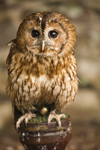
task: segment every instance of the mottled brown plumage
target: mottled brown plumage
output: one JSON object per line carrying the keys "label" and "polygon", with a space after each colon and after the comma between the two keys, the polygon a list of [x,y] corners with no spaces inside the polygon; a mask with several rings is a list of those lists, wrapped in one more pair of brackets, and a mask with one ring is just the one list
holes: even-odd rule
{"label": "mottled brown plumage", "polygon": [[78,89],[78,82],[76,74],[77,66],[74,51],[75,44],[76,40],[76,36],[75,27],[69,21],[66,17],[61,14],[56,13],[44,12],[39,13],[34,13],[25,18],[20,25],[18,30],[16,39],[10,42],[11,47],[10,52],[7,59],[8,79],[7,86],[7,92],[13,105],[15,105],[23,114],[27,111],[29,113],[36,108],[40,109],[45,106],[49,107],[47,106],[54,104],[56,109],[60,112],[65,113],[70,102],[74,100]]}

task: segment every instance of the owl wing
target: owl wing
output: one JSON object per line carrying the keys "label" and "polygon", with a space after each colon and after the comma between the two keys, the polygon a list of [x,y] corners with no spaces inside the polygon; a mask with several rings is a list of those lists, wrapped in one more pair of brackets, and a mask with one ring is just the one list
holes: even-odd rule
{"label": "owl wing", "polygon": [[16,39],[14,39],[10,41],[5,45],[7,46],[11,46],[11,45],[16,43]]}
{"label": "owl wing", "polygon": [[12,40],[5,45],[7,46],[11,46],[10,51],[6,60],[6,63],[8,66],[11,61],[12,56],[13,52],[14,50],[15,52],[14,48],[16,45],[16,39],[14,39]]}

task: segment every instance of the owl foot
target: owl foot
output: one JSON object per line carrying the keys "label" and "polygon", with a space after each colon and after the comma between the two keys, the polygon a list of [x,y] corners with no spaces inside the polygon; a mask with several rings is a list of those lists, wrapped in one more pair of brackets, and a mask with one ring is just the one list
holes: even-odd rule
{"label": "owl foot", "polygon": [[60,128],[61,128],[61,120],[59,119],[63,118],[61,117],[66,118],[66,115],[64,114],[56,114],[56,111],[55,113],[56,110],[52,110],[54,111],[51,111],[49,116],[48,119],[48,125],[51,121],[51,120],[55,118]]}
{"label": "owl foot", "polygon": [[33,118],[31,117],[36,117],[36,114],[29,112],[24,115],[20,117],[16,123],[16,128],[17,130],[20,126],[21,122],[25,119],[25,124],[27,125],[29,119]]}

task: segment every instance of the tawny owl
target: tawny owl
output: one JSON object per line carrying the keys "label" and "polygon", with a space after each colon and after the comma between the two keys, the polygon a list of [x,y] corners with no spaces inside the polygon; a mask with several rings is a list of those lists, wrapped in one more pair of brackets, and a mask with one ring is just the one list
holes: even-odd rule
{"label": "tawny owl", "polygon": [[[54,111],[52,110],[48,118],[48,122],[49,124],[52,118],[56,118],[57,121],[60,127],[61,125],[60,118],[64,115],[70,102],[74,100],[78,89],[78,80],[76,74],[77,66],[75,57],[74,50],[76,39],[76,35],[75,28],[69,20],[64,16],[62,14],[49,12],[42,12],[38,13],[34,13],[26,17],[20,25],[17,34],[16,38],[7,44],[12,46],[11,47],[7,60],[8,77],[7,88],[7,92],[13,105],[17,107],[23,114],[23,116],[19,118],[16,125],[17,129],[24,118],[27,124],[27,122],[30,118],[35,117],[34,109],[40,109],[45,106],[47,107],[54,104],[55,108]],[[57,115],[55,110],[56,110],[63,114]]]}

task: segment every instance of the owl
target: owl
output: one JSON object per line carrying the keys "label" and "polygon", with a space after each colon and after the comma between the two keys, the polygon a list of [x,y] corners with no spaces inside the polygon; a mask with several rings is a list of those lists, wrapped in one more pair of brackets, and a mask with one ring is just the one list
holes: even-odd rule
{"label": "owl", "polygon": [[[78,80],[76,75],[77,67],[74,50],[76,39],[76,33],[75,28],[71,22],[63,15],[58,13],[48,12],[42,12],[38,13],[34,13],[26,17],[20,25],[18,29],[16,38],[8,43],[8,46],[11,46],[9,54],[7,58],[7,68],[8,72],[7,87],[7,92],[10,99],[12,103],[12,106],[16,106],[18,110],[22,112],[22,116],[18,120],[16,124],[17,129],[25,118],[26,125],[28,120],[36,116],[35,110],[40,110],[44,107],[54,106],[54,108],[50,111],[48,119],[49,124],[54,117],[57,121],[59,126],[61,127],[61,117],[65,117],[65,114],[69,105],[75,98],[75,96],[78,90]],[[56,111],[60,112],[60,114],[57,114]]]}

